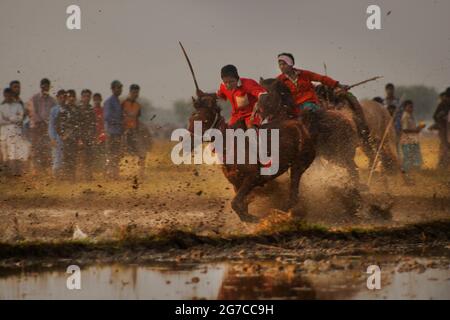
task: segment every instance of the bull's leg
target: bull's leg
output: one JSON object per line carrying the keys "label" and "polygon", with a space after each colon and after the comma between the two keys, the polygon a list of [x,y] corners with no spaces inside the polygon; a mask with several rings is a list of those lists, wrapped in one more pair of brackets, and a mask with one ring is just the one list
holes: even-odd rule
{"label": "bull's leg", "polygon": [[294,207],[298,203],[299,185],[301,176],[304,171],[300,166],[296,165],[295,165],[291,167],[290,174],[290,184],[289,199],[286,205],[283,209],[288,210]]}
{"label": "bull's leg", "polygon": [[256,185],[254,177],[247,177],[243,182],[234,198],[231,203],[232,208],[238,215],[241,221],[248,222],[254,222],[258,219],[248,214],[248,204],[246,198],[251,191]]}
{"label": "bull's leg", "polygon": [[360,184],[359,174],[356,163],[355,163],[353,158],[347,157],[345,160],[344,165],[351,179],[351,184],[345,187],[340,198],[347,209],[351,214],[355,214],[361,206],[361,202],[362,198],[361,195],[360,190],[367,190],[367,186]]}
{"label": "bull's leg", "polygon": [[288,210],[295,207],[298,203],[299,187],[301,178],[303,174],[310,166],[313,162],[316,156],[315,148],[311,145],[306,147],[305,150],[302,150],[299,162],[293,164],[290,171],[291,174],[290,179],[290,194],[288,203],[286,209]]}

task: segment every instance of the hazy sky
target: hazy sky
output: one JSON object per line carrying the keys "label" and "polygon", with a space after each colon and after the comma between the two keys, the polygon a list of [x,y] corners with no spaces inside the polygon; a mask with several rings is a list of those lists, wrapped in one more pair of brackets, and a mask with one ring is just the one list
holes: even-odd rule
{"label": "hazy sky", "polygon": [[[55,91],[60,88],[89,88],[109,96],[109,85],[112,79],[119,79],[127,86],[134,81],[142,86],[142,95],[150,98],[155,106],[168,107],[177,99],[190,97],[194,92],[194,86],[186,63],[178,46],[178,40],[182,41],[190,56],[200,85],[205,90],[215,90],[220,82],[219,71],[224,64],[232,63],[238,66],[241,77],[272,77],[278,74],[276,55],[281,51],[293,52],[298,67],[322,73],[326,61],[329,75],[347,85],[377,75],[383,75],[386,79],[353,90],[359,97],[371,97],[382,94],[385,81],[391,81],[399,85],[422,84],[433,86],[440,91],[450,85],[450,0],[392,0],[388,1],[344,0],[231,0],[225,1],[209,0],[88,0],[81,1],[51,0],[0,0],[0,83],[3,88],[13,79],[22,80],[24,99],[38,91],[39,78],[48,77],[53,81]],[[72,32],[66,28],[66,7],[71,4],[79,4],[82,12],[82,30]],[[382,30],[371,31],[366,28],[366,7],[371,4],[378,4],[382,10]]]}

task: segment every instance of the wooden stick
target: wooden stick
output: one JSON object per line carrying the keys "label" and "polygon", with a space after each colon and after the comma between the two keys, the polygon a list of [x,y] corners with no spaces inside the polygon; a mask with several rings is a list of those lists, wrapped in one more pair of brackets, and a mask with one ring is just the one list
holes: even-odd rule
{"label": "wooden stick", "polygon": [[197,91],[199,90],[199,88],[194,71],[192,65],[188,56],[181,42],[179,40],[179,45],[180,45],[186,59],[190,69]]}
{"label": "wooden stick", "polygon": [[347,90],[349,90],[355,87],[366,83],[372,81],[377,80],[384,77],[380,76],[377,76],[372,78],[371,78],[357,83],[349,86]]}
{"label": "wooden stick", "polygon": [[394,121],[394,117],[392,117],[389,122],[386,128],[383,136],[379,146],[376,153],[371,169],[369,173],[368,181],[367,184],[369,188],[371,183],[373,173],[376,167],[378,160],[378,158],[384,144],[385,140]]}

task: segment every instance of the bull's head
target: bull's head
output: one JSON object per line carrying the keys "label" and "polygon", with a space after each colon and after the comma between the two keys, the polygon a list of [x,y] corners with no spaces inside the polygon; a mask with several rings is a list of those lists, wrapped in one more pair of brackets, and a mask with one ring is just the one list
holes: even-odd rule
{"label": "bull's head", "polygon": [[217,123],[220,117],[221,109],[217,104],[217,100],[215,95],[209,94],[205,94],[198,98],[191,97],[192,99],[194,110],[189,119],[188,129],[192,134],[194,130],[194,121],[202,121],[202,134],[207,130],[213,128]]}
{"label": "bull's head", "polygon": [[282,113],[291,108],[294,108],[294,102],[290,91],[288,87],[278,79],[268,78],[270,79],[263,79],[261,76],[260,81],[260,85],[266,89],[268,93],[267,95],[261,96],[260,101],[263,117],[276,115]]}

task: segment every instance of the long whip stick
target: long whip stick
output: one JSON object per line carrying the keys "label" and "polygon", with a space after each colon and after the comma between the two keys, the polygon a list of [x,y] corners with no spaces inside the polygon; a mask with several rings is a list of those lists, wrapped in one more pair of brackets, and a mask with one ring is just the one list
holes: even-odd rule
{"label": "long whip stick", "polygon": [[189,66],[194,82],[195,86],[198,92],[199,88],[197,81],[192,65],[188,56],[181,42],[179,40],[179,44],[183,52]]}

